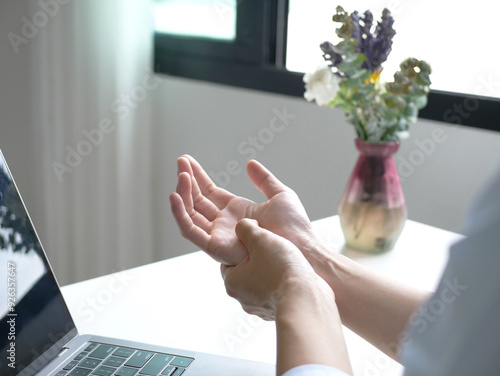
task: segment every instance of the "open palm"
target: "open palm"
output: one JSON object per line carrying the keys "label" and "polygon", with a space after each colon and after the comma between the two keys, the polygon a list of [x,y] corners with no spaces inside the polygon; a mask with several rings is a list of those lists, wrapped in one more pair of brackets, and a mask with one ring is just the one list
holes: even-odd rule
{"label": "open palm", "polygon": [[268,199],[265,203],[258,204],[250,200],[233,194],[217,186],[213,182],[195,159],[187,155],[178,158],[178,183],[176,192],[170,195],[172,211],[183,236],[205,251],[216,260],[227,265],[235,265],[241,262],[247,255],[247,250],[238,239],[235,233],[235,226],[242,218],[250,218],[255,219],[259,222],[260,226],[286,238],[300,248],[312,235],[311,225],[306,213],[296,194],[283,184],[258,162],[250,161],[247,167],[247,172],[251,181]]}

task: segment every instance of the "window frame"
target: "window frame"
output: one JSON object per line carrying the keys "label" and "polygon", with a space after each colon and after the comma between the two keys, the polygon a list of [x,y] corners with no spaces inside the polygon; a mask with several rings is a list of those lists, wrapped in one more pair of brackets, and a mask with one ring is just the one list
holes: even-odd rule
{"label": "window frame", "polygon": [[[154,34],[154,70],[158,73],[267,92],[302,98],[304,93],[303,73],[288,71],[285,66],[288,13],[288,0],[255,0],[249,1],[237,0],[236,37],[234,41],[221,41],[196,37],[187,37],[158,33]],[[419,118],[496,131],[500,131],[500,98],[440,91],[431,89],[427,106],[419,111]]]}

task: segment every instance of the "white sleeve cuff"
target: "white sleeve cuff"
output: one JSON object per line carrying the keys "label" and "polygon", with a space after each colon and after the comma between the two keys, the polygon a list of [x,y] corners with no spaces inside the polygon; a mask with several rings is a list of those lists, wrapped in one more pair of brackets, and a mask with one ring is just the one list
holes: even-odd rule
{"label": "white sleeve cuff", "polygon": [[335,368],[323,365],[311,364],[303,365],[290,369],[281,376],[349,376],[345,373]]}

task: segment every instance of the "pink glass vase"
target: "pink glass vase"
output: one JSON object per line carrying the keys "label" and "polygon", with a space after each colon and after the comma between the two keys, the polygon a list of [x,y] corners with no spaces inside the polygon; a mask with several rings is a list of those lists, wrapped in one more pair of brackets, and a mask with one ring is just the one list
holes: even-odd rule
{"label": "pink glass vase", "polygon": [[357,149],[360,153],[357,162],[346,187],[339,206],[338,212],[347,247],[362,251],[376,253],[387,251],[393,248],[404,226],[407,216],[407,211],[404,197],[398,173],[392,155],[399,149],[399,142],[370,143],[356,138],[355,143]]}

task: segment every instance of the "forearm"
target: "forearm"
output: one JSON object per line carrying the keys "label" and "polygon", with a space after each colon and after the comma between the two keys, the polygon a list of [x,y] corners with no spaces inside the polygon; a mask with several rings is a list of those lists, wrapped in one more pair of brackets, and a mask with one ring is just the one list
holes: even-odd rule
{"label": "forearm", "polygon": [[304,364],[320,364],[334,367],[347,373],[352,374],[342,330],[340,318],[332,291],[325,285],[325,289],[317,288],[309,289],[299,282],[294,291],[287,293],[286,297],[278,305],[276,315],[277,341],[278,346],[277,367],[277,374],[280,375],[292,368]]}
{"label": "forearm", "polygon": [[390,356],[398,361],[399,342],[411,316],[428,297],[429,293],[393,281],[369,269],[342,255],[332,252],[321,242],[316,242],[313,247],[306,250],[306,256],[316,271],[330,286],[334,292],[342,323]]}

